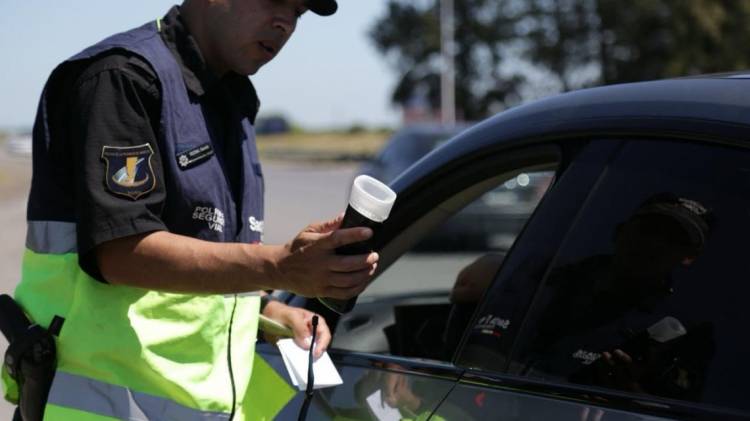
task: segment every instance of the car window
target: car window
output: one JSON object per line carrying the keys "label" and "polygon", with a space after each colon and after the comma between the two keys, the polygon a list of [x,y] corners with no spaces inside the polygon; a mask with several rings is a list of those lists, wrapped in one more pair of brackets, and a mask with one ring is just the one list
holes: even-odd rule
{"label": "car window", "polygon": [[333,344],[335,348],[448,361],[452,355],[482,295],[500,266],[506,253],[552,181],[553,170],[517,170],[493,181],[475,199],[466,201],[425,235],[418,244],[404,254],[376,279],[360,297],[356,307],[339,322]]}
{"label": "car window", "polygon": [[[750,373],[750,343],[745,336],[750,319],[746,303],[750,288],[746,280],[750,265],[744,245],[750,234],[750,150],[683,142],[632,141],[625,145],[585,203],[535,297],[512,352],[509,370],[516,374],[559,382],[573,383],[695,402],[750,410],[744,386]],[[495,314],[515,305],[510,299],[493,301]],[[478,324],[494,325],[503,321],[478,318]]]}

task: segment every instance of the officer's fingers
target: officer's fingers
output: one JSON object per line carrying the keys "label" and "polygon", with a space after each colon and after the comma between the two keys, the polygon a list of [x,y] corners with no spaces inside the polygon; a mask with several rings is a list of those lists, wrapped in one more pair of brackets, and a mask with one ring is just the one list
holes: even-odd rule
{"label": "officer's fingers", "polygon": [[373,233],[371,229],[359,227],[360,228],[353,228],[339,229],[330,233],[321,241],[328,249],[334,249],[342,246],[367,240],[372,237]]}
{"label": "officer's fingers", "polygon": [[614,360],[613,362],[612,355],[608,352],[604,351],[602,354],[602,358],[609,366],[614,365]]}
{"label": "officer's fingers", "polygon": [[326,351],[329,344],[331,340],[331,335],[330,330],[325,320],[322,316],[318,316],[318,325],[316,331],[316,343],[314,351],[314,358],[317,359]]}
{"label": "officer's fingers", "polygon": [[326,237],[331,234],[323,234],[315,232],[309,231],[302,231],[295,237],[294,241],[300,246],[308,246],[309,244],[313,244],[320,241],[321,239]]}
{"label": "officer's fingers", "polygon": [[343,219],[343,213],[336,217],[327,221],[319,222],[311,224],[306,227],[305,231],[309,232],[322,233],[327,233],[335,230],[339,228]]}
{"label": "officer's fingers", "polygon": [[354,272],[367,269],[371,269],[373,265],[377,263],[379,257],[377,253],[369,253],[369,254],[346,256],[334,256],[330,259],[328,268],[332,271],[337,272]]}
{"label": "officer's fingers", "polygon": [[291,326],[292,330],[294,334],[294,340],[296,344],[304,349],[309,349],[312,332],[308,324],[305,319],[304,314],[301,313],[292,317]]}
{"label": "officer's fingers", "polygon": [[631,357],[626,353],[620,349],[616,349],[614,352],[614,356],[621,362],[628,364],[631,364],[633,361]]}
{"label": "officer's fingers", "polygon": [[336,230],[340,228],[343,221],[344,215],[344,213],[342,212],[334,218],[326,222],[322,228],[324,232],[328,232]]}

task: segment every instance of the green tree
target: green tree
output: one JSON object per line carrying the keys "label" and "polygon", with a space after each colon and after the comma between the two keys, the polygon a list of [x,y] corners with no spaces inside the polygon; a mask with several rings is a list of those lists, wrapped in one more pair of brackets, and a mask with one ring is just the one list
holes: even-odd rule
{"label": "green tree", "polygon": [[750,40],[750,0],[633,0],[627,3],[614,0],[597,0],[597,11],[600,21],[599,36],[601,43],[599,60],[601,64],[601,83],[624,82],[747,69],[750,56],[747,47]]}
{"label": "green tree", "polygon": [[[523,80],[515,75],[502,76],[500,63],[509,52],[504,45],[515,37],[512,20],[516,19],[508,8],[515,2],[504,0],[463,0],[456,2],[455,18],[456,24],[455,36],[457,48],[455,52],[457,109],[464,119],[471,120],[484,117],[489,109],[497,105],[513,103],[519,99],[518,88]],[[434,1],[402,1],[390,0],[386,14],[375,23],[370,34],[376,46],[390,61],[401,76],[392,96],[393,101],[402,105],[415,95],[422,94],[436,110],[440,105],[440,28],[438,3]]]}
{"label": "green tree", "polygon": [[[458,0],[456,4],[456,94],[458,111],[467,119],[482,118],[496,109],[544,94],[597,85],[746,69],[750,63],[750,53],[746,52],[750,39],[750,0],[559,0]],[[388,9],[371,30],[371,38],[400,74],[401,79],[393,95],[393,102],[403,105],[416,93],[423,92],[435,109],[439,107],[440,38],[438,0],[389,0]]]}

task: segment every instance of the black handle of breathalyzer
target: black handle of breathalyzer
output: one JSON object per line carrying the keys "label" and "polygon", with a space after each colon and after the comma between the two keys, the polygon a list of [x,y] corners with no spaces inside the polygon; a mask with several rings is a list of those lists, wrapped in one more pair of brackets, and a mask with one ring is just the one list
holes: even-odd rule
{"label": "black handle of breathalyzer", "polygon": [[[366,227],[373,230],[373,236],[367,240],[339,247],[335,250],[337,255],[361,255],[370,253],[373,249],[375,235],[384,223],[374,221],[362,215],[350,206],[348,206],[341,224],[340,229],[359,227]],[[339,314],[345,314],[352,310],[356,303],[357,297],[346,300],[327,298],[319,298],[319,301],[332,310]]]}
{"label": "black handle of breathalyzer", "polygon": [[[340,255],[365,255],[375,250],[375,241],[395,202],[397,194],[383,183],[367,175],[360,175],[355,178],[350,193],[349,202],[340,227],[342,229],[358,227],[366,227],[372,229],[372,235],[368,240],[346,245],[336,249],[336,253]],[[343,314],[351,311],[356,303],[356,296],[348,300],[343,300],[328,298],[319,298],[320,302],[330,309],[339,314]]]}

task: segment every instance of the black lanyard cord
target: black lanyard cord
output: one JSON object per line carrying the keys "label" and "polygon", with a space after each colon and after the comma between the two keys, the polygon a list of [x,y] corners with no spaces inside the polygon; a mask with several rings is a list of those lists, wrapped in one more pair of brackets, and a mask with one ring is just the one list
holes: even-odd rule
{"label": "black lanyard cord", "polygon": [[309,350],[308,359],[308,367],[306,388],[305,395],[306,395],[299,414],[298,421],[305,421],[307,416],[308,409],[314,395],[314,375],[313,364],[314,360],[313,355],[314,347],[316,340],[316,336],[318,321],[318,317],[316,314],[312,319],[312,338]]}

